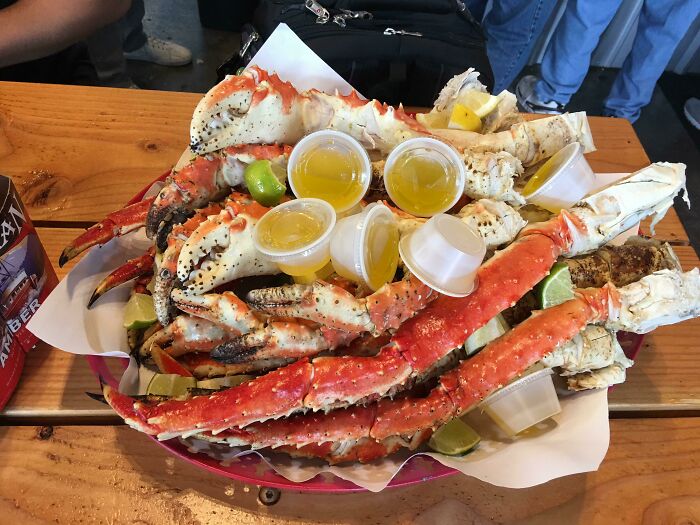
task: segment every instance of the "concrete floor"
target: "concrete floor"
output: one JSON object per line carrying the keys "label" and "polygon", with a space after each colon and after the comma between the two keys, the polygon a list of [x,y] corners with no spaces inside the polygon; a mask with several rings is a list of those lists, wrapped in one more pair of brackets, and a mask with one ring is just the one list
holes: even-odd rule
{"label": "concrete floor", "polygon": [[[143,88],[148,89],[205,92],[216,83],[216,68],[238,49],[240,36],[236,33],[203,28],[200,24],[196,0],[147,0],[144,28],[149,34],[178,42],[188,47],[193,52],[193,63],[187,66],[170,68],[139,62],[129,62],[129,71],[134,81]],[[682,105],[686,97],[700,95],[698,78],[665,74],[655,91],[653,98],[634,127],[651,161],[684,162],[687,166],[688,189],[693,207],[689,211],[684,203],[677,203],[676,208],[684,223],[696,252],[700,252],[700,134],[690,127],[682,116]],[[582,87],[572,100],[569,109],[573,111],[585,110],[592,115],[600,115],[602,111],[602,102],[607,95],[617,70],[596,68],[590,71]]]}

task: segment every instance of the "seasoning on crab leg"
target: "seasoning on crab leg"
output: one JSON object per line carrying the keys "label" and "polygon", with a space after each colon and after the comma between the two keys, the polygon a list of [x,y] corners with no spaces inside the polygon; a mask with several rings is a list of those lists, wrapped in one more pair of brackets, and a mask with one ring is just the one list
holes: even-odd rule
{"label": "seasoning on crab leg", "polygon": [[233,193],[228,199],[224,208],[218,215],[208,217],[194,230],[183,244],[178,256],[177,265],[177,277],[187,292],[193,294],[203,294],[221,285],[243,277],[258,275],[271,275],[279,273],[277,265],[269,261],[258,252],[253,243],[252,233],[257,222],[269,209],[259,204],[248,195],[237,193]]}
{"label": "seasoning on crab leg", "polygon": [[[134,425],[151,434],[155,428],[160,439],[207,430],[218,431],[285,416],[304,410],[326,410],[386,396],[397,392],[414,378],[422,375],[495,315],[511,305],[543,278],[560,255],[572,256],[595,249],[650,214],[665,212],[685,185],[684,165],[659,163],[641,170],[587,198],[547,222],[526,227],[517,240],[483,264],[478,271],[479,286],[475,292],[464,298],[441,296],[418,314],[401,325],[389,344],[373,357],[324,357],[311,360],[303,359],[244,384],[206,397],[197,397],[184,401],[170,400],[154,405],[135,402],[132,409],[146,425]],[[575,324],[577,316],[589,321],[590,311],[576,303],[567,322]],[[486,383],[504,384],[495,362],[484,379]],[[448,403],[447,394],[438,392],[433,396],[410,403]],[[681,297],[682,286],[671,287],[668,282],[667,290],[656,296],[665,298],[669,292]],[[572,338],[575,334],[561,329],[556,336]],[[555,307],[537,315],[549,319]],[[382,413],[380,403],[377,424],[389,416]],[[398,414],[408,418],[404,423],[409,424],[413,416]],[[649,328],[636,323],[640,331]],[[676,321],[683,317],[674,311]],[[691,305],[692,294],[685,301]],[[615,330],[624,326],[610,326]],[[482,359],[483,352],[474,359]]]}
{"label": "seasoning on crab leg", "polygon": [[509,130],[496,133],[484,134],[462,130],[436,129],[430,130],[433,134],[447,141],[460,150],[482,153],[489,152],[506,152],[514,156],[522,162],[523,166],[531,166],[554,155],[558,151],[568,144],[574,142],[581,142],[585,152],[590,152],[595,150],[585,112],[563,114],[515,124]]}
{"label": "seasoning on crab leg", "polygon": [[595,388],[603,388],[616,384],[624,382],[626,375],[625,370],[635,363],[626,357],[617,339],[616,333],[600,326],[590,325],[572,339],[544,357],[541,361],[546,367],[557,368],[559,374],[566,377],[569,388],[573,390],[581,390]]}
{"label": "seasoning on crab leg", "polygon": [[89,308],[104,294],[117,286],[136,278],[153,272],[154,257],[155,247],[150,247],[145,254],[129,260],[124,264],[112,272],[99,283],[88,302],[87,307]]}
{"label": "seasoning on crab leg", "polygon": [[174,169],[148,211],[146,226],[147,235],[151,238],[155,236],[162,222],[170,216],[194,210],[225,196],[235,187],[243,184],[245,167],[256,160],[266,159],[286,167],[286,162],[291,150],[291,146],[269,145],[265,146],[253,145],[232,146],[203,156],[196,156],[180,169]]}
{"label": "seasoning on crab leg", "polygon": [[412,316],[439,295],[415,277],[411,276],[406,279],[385,285],[373,294],[359,299],[340,287],[319,281],[309,285],[300,284],[274,288],[252,290],[247,297],[249,305],[278,317],[297,317],[320,323],[320,327],[297,321],[272,322],[248,334],[224,343],[212,351],[212,357],[223,362],[245,362],[266,356],[295,357],[317,354],[324,350],[334,349],[347,344],[364,333],[369,332],[377,336],[391,328],[397,328],[406,319]]}
{"label": "seasoning on crab leg", "polygon": [[70,260],[92,246],[103,244],[115,237],[120,236],[144,226],[149,209],[155,198],[149,198],[123,208],[107,215],[103,220],[89,228],[65,247],[59,258],[59,267],[63,266]]}

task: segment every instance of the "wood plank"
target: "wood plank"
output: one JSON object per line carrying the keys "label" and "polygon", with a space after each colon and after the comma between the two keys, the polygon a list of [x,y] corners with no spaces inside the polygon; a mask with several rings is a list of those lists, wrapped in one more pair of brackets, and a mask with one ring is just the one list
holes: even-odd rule
{"label": "wood plank", "polygon": [[40,435],[38,427],[2,427],[0,431],[3,446],[0,450],[0,511],[8,523],[131,523],[266,524],[279,523],[380,524],[532,523],[602,524],[615,523],[696,523],[700,516],[700,418],[669,419],[621,420],[611,421],[611,444],[607,457],[597,472],[570,476],[528,489],[504,489],[459,475],[405,488],[391,489],[378,494],[320,495],[284,491],[278,504],[267,507],[257,502],[257,487],[215,476],[173,457],[139,433],[125,427],[76,426],[47,429]]}
{"label": "wood plank", "polygon": [[61,220],[98,221],[107,213],[120,207],[145,185],[171,167],[189,144],[189,125],[193,109],[202,95],[183,93],[19,83],[0,83],[0,173],[13,177],[33,220]]}

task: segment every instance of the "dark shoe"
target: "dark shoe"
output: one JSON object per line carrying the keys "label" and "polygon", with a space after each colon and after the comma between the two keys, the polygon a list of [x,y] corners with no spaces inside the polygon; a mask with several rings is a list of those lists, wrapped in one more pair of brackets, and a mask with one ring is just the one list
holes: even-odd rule
{"label": "dark shoe", "polygon": [[532,75],[527,75],[520,79],[516,87],[516,98],[522,110],[529,113],[558,114],[565,112],[565,106],[554,101],[543,101],[539,100],[535,92],[535,88],[538,78]]}

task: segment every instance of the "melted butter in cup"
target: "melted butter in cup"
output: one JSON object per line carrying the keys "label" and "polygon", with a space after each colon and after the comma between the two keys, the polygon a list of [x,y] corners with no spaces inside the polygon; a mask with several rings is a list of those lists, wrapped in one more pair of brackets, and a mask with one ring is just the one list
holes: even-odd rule
{"label": "melted butter in cup", "polygon": [[361,213],[339,220],[332,237],[330,250],[332,264],[338,274],[357,283],[365,284],[374,291],[389,282],[393,281],[398,264],[398,250],[399,234],[397,221],[389,208],[381,204],[371,203]]}
{"label": "melted butter in cup", "polygon": [[464,192],[465,176],[464,164],[456,150],[443,142],[429,138],[415,138],[407,140],[392,150],[385,164],[384,173],[384,183],[390,198],[399,208],[415,216],[428,217],[442,213],[454,206]]}
{"label": "melted butter in cup", "polygon": [[343,133],[331,130],[323,130],[305,136],[293,149],[288,164],[288,179],[293,193],[300,198],[318,198],[329,202],[339,214],[356,207],[368,190],[372,175],[370,160],[365,150],[355,139]]}
{"label": "melted butter in cup", "polygon": [[319,199],[308,198],[289,201],[270,210],[256,224],[253,234],[253,242],[255,247],[264,257],[278,265],[281,271],[291,276],[303,276],[313,274],[327,265],[330,259],[330,236],[336,221],[335,211],[330,204]]}

